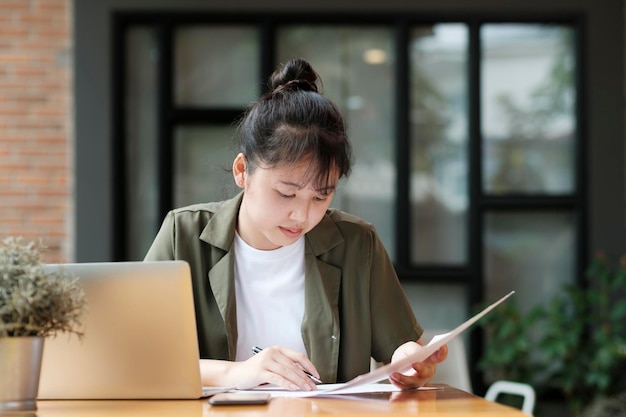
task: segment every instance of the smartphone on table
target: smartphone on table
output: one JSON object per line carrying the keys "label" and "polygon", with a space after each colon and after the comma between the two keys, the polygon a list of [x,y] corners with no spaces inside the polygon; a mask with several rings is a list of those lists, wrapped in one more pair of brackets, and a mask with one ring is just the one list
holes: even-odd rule
{"label": "smartphone on table", "polygon": [[212,405],[260,405],[268,403],[272,395],[265,393],[219,393],[209,397],[208,402]]}

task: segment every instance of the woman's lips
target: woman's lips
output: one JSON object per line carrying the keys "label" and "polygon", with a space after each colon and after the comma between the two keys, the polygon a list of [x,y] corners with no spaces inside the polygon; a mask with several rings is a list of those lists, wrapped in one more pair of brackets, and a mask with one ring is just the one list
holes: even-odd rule
{"label": "woman's lips", "polygon": [[300,236],[301,232],[302,234],[302,229],[300,228],[290,228],[280,227],[281,230],[287,237],[292,238]]}

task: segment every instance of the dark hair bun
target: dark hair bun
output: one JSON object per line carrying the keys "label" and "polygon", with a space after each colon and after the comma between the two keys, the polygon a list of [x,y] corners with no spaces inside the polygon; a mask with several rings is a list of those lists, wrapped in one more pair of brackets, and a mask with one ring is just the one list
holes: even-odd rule
{"label": "dark hair bun", "polygon": [[318,88],[316,83],[319,77],[310,64],[304,58],[296,58],[288,61],[277,69],[272,75],[270,79],[270,86],[273,91],[281,91],[300,90],[318,92]]}

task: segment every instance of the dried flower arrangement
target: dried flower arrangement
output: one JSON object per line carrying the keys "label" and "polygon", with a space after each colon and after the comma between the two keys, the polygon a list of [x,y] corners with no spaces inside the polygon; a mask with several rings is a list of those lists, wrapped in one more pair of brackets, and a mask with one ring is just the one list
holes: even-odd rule
{"label": "dried flower arrangement", "polygon": [[78,278],[61,271],[47,271],[41,259],[42,242],[36,245],[32,242],[24,245],[21,238],[10,237],[3,240],[0,246],[0,337],[41,336],[53,336],[60,332],[73,333],[81,337],[81,316],[86,308],[84,292],[78,284]]}

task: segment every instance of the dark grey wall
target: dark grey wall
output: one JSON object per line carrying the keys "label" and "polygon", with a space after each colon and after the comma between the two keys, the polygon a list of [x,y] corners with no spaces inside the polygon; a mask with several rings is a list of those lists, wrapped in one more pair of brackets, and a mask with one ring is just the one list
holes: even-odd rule
{"label": "dark grey wall", "polygon": [[112,205],[113,191],[111,187],[112,170],[111,139],[111,14],[117,10],[172,10],[260,11],[273,10],[277,11],[372,12],[392,12],[397,11],[459,14],[486,11],[500,17],[530,16],[556,12],[576,13],[582,16],[586,24],[585,30],[586,76],[585,106],[588,114],[588,123],[586,127],[587,149],[590,170],[587,174],[590,211],[589,249],[603,248],[613,253],[624,253],[626,240],[624,184],[624,16],[622,0],[536,0],[514,1],[492,0],[456,0],[387,0],[383,2],[376,0],[318,0],[314,2],[299,2],[279,0],[231,0],[227,2],[214,0],[74,0],[75,79],[76,219],[76,260],[80,262],[110,260],[112,256]]}

